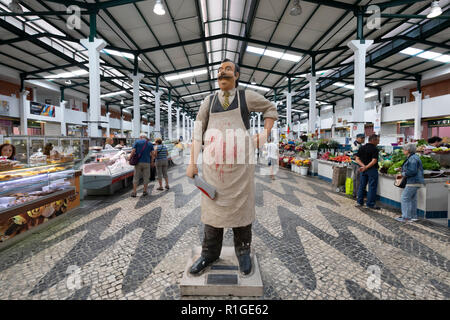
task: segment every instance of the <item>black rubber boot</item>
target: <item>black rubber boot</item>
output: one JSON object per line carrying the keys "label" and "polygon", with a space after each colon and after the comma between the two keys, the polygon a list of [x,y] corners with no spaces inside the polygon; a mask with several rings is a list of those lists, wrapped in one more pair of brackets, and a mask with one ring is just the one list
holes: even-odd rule
{"label": "black rubber boot", "polygon": [[239,269],[242,274],[247,275],[251,273],[252,267],[252,263],[250,255],[251,249],[251,239],[252,235],[251,230],[252,224],[244,227],[233,228],[234,237],[235,251],[239,264]]}

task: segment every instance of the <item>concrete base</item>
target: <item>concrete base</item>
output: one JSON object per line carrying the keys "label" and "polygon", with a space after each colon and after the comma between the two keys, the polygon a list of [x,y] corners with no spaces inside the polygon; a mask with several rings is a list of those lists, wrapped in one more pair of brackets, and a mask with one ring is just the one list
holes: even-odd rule
{"label": "concrete base", "polygon": [[198,276],[193,276],[188,272],[193,263],[200,257],[201,251],[201,246],[193,248],[191,256],[187,264],[182,278],[180,284],[181,295],[212,296],[255,296],[259,297],[263,296],[263,286],[258,263],[256,256],[253,252],[251,254],[253,269],[249,275],[245,276],[240,273],[237,259],[234,251],[234,247],[223,247],[220,259],[206,269],[203,273]]}

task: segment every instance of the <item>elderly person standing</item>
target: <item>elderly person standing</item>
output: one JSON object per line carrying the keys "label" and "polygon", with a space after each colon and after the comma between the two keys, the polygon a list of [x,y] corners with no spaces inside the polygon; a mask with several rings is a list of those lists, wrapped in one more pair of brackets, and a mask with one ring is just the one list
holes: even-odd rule
{"label": "elderly person standing", "polygon": [[417,221],[417,192],[420,187],[424,185],[423,167],[420,158],[416,153],[416,145],[411,143],[403,146],[403,152],[407,159],[402,166],[401,171],[401,176],[406,177],[407,180],[406,185],[401,197],[401,205],[402,217],[396,218],[397,221],[404,222],[410,222]]}

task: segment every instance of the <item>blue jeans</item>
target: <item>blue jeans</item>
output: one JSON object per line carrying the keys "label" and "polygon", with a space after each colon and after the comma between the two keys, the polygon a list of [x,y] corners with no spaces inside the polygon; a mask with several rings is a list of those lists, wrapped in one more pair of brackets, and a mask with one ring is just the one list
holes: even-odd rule
{"label": "blue jeans", "polygon": [[367,184],[369,184],[367,196],[367,201],[366,205],[369,207],[373,207],[375,206],[377,190],[378,180],[378,171],[376,166],[366,171],[361,173],[359,188],[358,187],[357,201],[360,205],[364,205],[364,194]]}
{"label": "blue jeans", "polygon": [[402,217],[405,219],[413,219],[417,218],[417,192],[419,188],[419,187],[406,186],[402,194],[401,199],[401,205]]}

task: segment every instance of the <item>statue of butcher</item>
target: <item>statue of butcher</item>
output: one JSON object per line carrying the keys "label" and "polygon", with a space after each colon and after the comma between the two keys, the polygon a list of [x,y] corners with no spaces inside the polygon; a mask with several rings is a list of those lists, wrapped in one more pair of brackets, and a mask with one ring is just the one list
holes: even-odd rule
{"label": "statue of butcher", "polygon": [[[233,228],[235,252],[239,263],[239,269],[242,274],[247,275],[252,271],[251,251],[252,225],[255,219],[255,187],[254,178],[255,162],[254,155],[255,147],[261,146],[265,143],[274,123],[278,118],[276,106],[261,95],[251,90],[238,90],[239,65],[225,58],[218,69],[218,77],[219,91],[205,98],[201,105],[197,115],[194,127],[194,137],[192,141],[190,161],[186,171],[187,176],[191,178],[198,174],[197,160],[203,145],[202,162],[202,176],[205,182],[217,190],[214,200],[202,193],[201,204],[201,220],[204,224],[204,235],[201,256],[194,263],[189,270],[191,274],[198,275],[219,258],[221,253],[224,228]],[[251,137],[248,132],[250,128],[249,117],[250,112],[262,112],[264,119],[264,131]]]}

